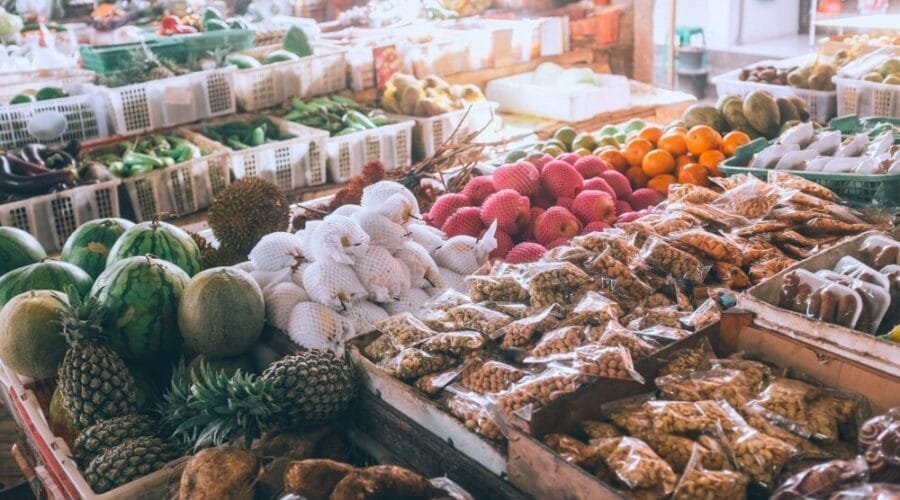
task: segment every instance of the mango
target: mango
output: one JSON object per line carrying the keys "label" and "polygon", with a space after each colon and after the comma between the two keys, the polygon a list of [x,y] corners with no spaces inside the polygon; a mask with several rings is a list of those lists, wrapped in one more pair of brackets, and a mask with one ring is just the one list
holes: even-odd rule
{"label": "mango", "polygon": [[781,124],[781,118],[778,105],[772,95],[764,91],[754,91],[747,95],[744,100],[742,108],[743,114],[755,130],[768,137],[774,137],[777,133]]}
{"label": "mango", "polygon": [[726,130],[726,123],[723,117],[715,107],[704,105],[696,104],[691,106],[687,109],[682,117],[686,128],[690,129],[698,125],[707,125],[720,132]]}

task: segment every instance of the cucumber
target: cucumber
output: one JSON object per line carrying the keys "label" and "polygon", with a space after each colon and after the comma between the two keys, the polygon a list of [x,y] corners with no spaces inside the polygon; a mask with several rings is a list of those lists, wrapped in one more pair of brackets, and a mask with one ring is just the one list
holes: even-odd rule
{"label": "cucumber", "polygon": [[268,54],[265,59],[265,64],[271,64],[280,62],[289,61],[299,60],[301,58],[299,56],[291,52],[284,50],[277,50]]}
{"label": "cucumber", "polygon": [[217,31],[230,29],[229,28],[228,24],[224,21],[220,19],[211,19],[204,22],[204,31],[210,32],[211,31]]}
{"label": "cucumber", "polygon": [[241,70],[260,67],[263,65],[258,60],[250,56],[243,54],[233,54],[226,56],[225,62],[235,66]]}
{"label": "cucumber", "polygon": [[36,101],[33,95],[27,94],[18,94],[12,98],[9,104],[17,104],[32,103]]}
{"label": "cucumber", "polygon": [[56,87],[44,87],[37,91],[34,98],[38,101],[41,101],[55,99],[59,98],[68,97],[68,95],[63,89]]}

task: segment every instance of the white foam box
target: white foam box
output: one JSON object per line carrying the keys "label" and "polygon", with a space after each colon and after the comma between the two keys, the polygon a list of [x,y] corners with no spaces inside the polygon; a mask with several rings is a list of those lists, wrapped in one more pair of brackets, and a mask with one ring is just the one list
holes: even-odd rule
{"label": "white foam box", "polygon": [[529,72],[489,81],[486,88],[486,99],[499,103],[499,111],[504,112],[531,115],[567,122],[575,122],[587,120],[598,114],[629,107],[630,103],[629,83],[626,77],[618,75],[596,75],[599,85],[581,84],[562,86],[540,85],[533,83],[533,73]]}

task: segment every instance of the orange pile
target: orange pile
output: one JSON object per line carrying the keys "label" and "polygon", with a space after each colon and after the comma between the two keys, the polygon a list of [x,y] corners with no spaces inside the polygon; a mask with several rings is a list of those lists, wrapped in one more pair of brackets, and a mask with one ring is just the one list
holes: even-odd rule
{"label": "orange pile", "polygon": [[655,126],[646,127],[619,150],[609,146],[598,155],[614,167],[623,172],[635,188],[650,187],[666,195],[669,185],[674,183],[707,185],[709,177],[720,176],[718,165],[721,161],[733,155],[737,147],[750,142],[750,137],[741,131],[732,131],[723,137],[714,129],[705,125],[699,125],[688,130],[682,127],[675,127],[665,130]]}

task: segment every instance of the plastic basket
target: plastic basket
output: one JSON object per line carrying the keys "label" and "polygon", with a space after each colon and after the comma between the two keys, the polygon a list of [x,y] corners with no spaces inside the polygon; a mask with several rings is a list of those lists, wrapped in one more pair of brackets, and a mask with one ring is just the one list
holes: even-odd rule
{"label": "plastic basket", "polygon": [[51,431],[47,418],[34,391],[26,387],[30,380],[17,374],[0,360],[0,380],[3,386],[3,402],[16,421],[29,445],[39,455],[39,459],[47,470],[47,475],[64,498],[77,498],[93,500],[152,498],[166,497],[173,481],[177,482],[186,460],[181,458],[171,462],[157,471],[102,494],[96,494],[90,487],[73,459],[71,451],[63,439],[54,435]]}
{"label": "plastic basket", "polygon": [[245,29],[226,29],[224,30],[208,31],[194,34],[180,35],[175,35],[176,39],[183,43],[187,62],[191,63],[203,57],[218,49],[230,52],[245,50],[253,47],[254,34],[253,30]]}
{"label": "plastic basket", "polygon": [[418,161],[431,157],[441,145],[447,142],[454,130],[458,130],[455,137],[457,142],[463,137],[473,132],[485,128],[496,116],[497,103],[485,101],[473,104],[467,109],[457,110],[430,117],[419,117],[404,115],[390,115],[399,119],[412,120],[416,123],[413,128],[413,158]]}
{"label": "plastic basket", "polygon": [[48,84],[44,82],[53,82],[60,86],[68,84],[85,83],[92,83],[95,76],[93,72],[77,68],[58,68],[54,69],[44,69],[27,71],[5,72],[0,72],[0,86],[4,87],[13,85],[26,84],[32,87],[36,86],[44,86]]}
{"label": "plastic basket", "polygon": [[[237,151],[228,149],[232,171],[236,178],[253,177],[260,177],[275,183],[282,191],[324,184],[327,180],[325,151],[328,138],[327,132],[286,121],[276,117],[268,118],[278,126],[280,132],[294,135],[294,138]],[[205,122],[201,125],[191,127],[190,130],[202,135],[203,128],[243,120],[251,120],[257,116],[255,114],[236,115]]]}
{"label": "plastic basket", "polygon": [[[754,91],[761,90],[767,91],[776,98],[798,96],[806,102],[811,118],[820,123],[826,123],[831,118],[838,114],[837,91],[820,91],[756,82],[743,81],[739,80],[740,69],[717,76],[712,80],[716,87],[716,91],[719,96],[730,95],[737,95],[743,97]],[[783,60],[774,60],[760,61],[755,65],[769,65],[777,67],[786,67],[799,66],[809,61],[810,56],[802,56]]]}
{"label": "plastic basket", "polygon": [[834,81],[837,89],[837,112],[840,116],[851,114],[862,116],[873,116],[900,117],[900,85],[895,85],[844,78],[834,77]]}
{"label": "plastic basket", "polygon": [[226,68],[199,72],[110,89],[106,91],[113,120],[113,128],[119,135],[129,135],[188,123],[203,119],[235,113],[234,78],[235,67]]}
{"label": "plastic basket", "polygon": [[98,183],[80,186],[60,192],[33,197],[0,205],[0,225],[15,227],[26,231],[33,235],[48,252],[59,251],[72,232],[83,223],[99,218],[118,217],[120,213],[117,185],[121,182],[117,179]]}
{"label": "plastic basket", "polygon": [[[28,103],[0,106],[0,148],[15,148],[30,143],[41,142],[29,133],[27,126],[32,117],[39,113],[51,111],[61,113],[66,119],[66,129],[58,141],[81,140],[107,136],[109,131],[106,103],[98,87],[85,84],[74,84],[64,86],[70,97]],[[18,85],[9,89],[18,89],[24,86]]]}
{"label": "plastic basket", "polygon": [[[875,205],[887,207],[900,207],[900,173],[875,175],[797,171],[791,170],[786,172],[811,180],[833,191],[846,202],[858,205]],[[768,173],[774,170],[759,168],[753,168],[737,165],[738,161],[734,157],[721,162],[718,169],[726,175],[751,174],[763,180],[768,179]]]}
{"label": "plastic basket", "polygon": [[134,61],[133,52],[137,50],[148,50],[158,57],[163,57],[179,64],[187,62],[187,46],[175,37],[158,37],[151,34],[149,39],[142,42],[101,46],[81,46],[79,49],[84,68],[102,75],[106,75],[132,68]]}
{"label": "plastic basket", "polygon": [[365,163],[374,160],[379,160],[384,164],[387,170],[410,167],[412,158],[411,152],[412,130],[415,124],[412,120],[405,120],[377,128],[329,138],[327,144],[327,164],[332,180],[336,182],[343,182],[348,180],[354,175],[360,174]]}
{"label": "plastic basket", "polygon": [[[346,89],[346,71],[347,65],[345,51],[320,45],[315,45],[313,55],[293,61],[287,61],[264,65],[260,67],[236,71],[234,78],[235,95],[242,110],[251,111],[277,106],[292,97],[306,98],[335,92]],[[261,60],[271,51],[281,49],[280,45],[253,48],[242,53]]]}

